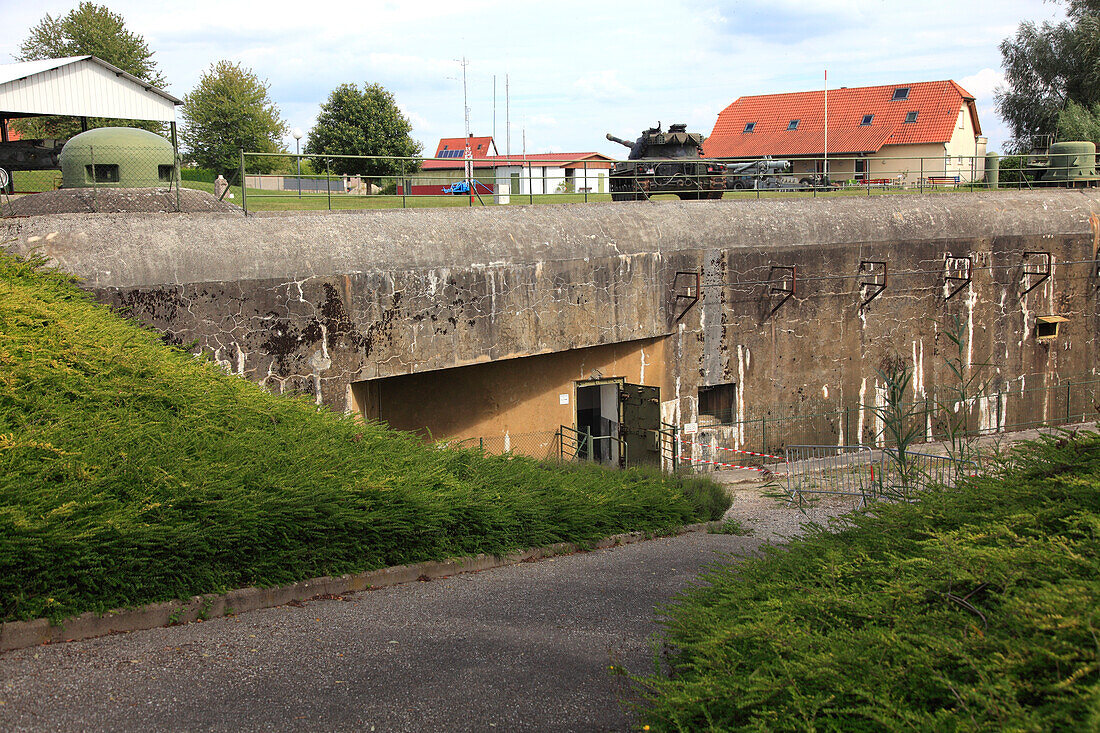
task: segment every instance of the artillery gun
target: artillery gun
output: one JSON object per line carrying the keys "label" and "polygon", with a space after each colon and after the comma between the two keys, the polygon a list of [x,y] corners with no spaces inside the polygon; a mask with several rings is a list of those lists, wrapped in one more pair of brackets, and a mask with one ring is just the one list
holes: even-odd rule
{"label": "artillery gun", "polygon": [[672,124],[665,133],[659,124],[647,130],[633,143],[608,133],[605,138],[631,149],[626,162],[616,162],[610,174],[610,188],[613,201],[644,200],[655,194],[668,193],[677,195],[681,200],[720,199],[724,193],[726,172],[723,165],[702,159],[702,135],[698,133],[687,133],[685,124]]}

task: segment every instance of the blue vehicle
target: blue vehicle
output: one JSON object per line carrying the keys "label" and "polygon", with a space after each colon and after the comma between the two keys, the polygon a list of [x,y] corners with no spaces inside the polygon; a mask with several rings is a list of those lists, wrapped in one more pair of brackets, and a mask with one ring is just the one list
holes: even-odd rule
{"label": "blue vehicle", "polygon": [[[470,185],[465,180],[456,182],[450,186],[443,186],[443,192],[447,194],[462,195],[470,193]],[[479,193],[492,193],[492,189],[489,186],[474,179],[473,182],[475,190]]]}

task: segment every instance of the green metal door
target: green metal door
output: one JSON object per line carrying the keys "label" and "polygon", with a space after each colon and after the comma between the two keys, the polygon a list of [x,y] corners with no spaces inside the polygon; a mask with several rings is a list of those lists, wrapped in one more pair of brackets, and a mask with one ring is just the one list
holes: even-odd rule
{"label": "green metal door", "polygon": [[620,392],[620,436],[626,444],[627,450],[626,462],[630,465],[660,465],[660,448],[659,439],[660,417],[660,396],[659,387],[624,383]]}
{"label": "green metal door", "polygon": [[520,195],[520,173],[512,173],[510,176],[510,195]]}

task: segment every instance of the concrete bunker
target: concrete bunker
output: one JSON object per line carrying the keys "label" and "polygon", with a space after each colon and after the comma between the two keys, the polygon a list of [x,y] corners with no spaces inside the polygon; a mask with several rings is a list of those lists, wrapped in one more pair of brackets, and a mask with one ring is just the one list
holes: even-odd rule
{"label": "concrete bunker", "polygon": [[168,140],[151,132],[137,128],[108,127],[94,129],[78,134],[65,143],[59,155],[64,188],[110,187],[123,188],[147,188],[171,186],[174,182],[175,156],[172,145]]}
{"label": "concrete bunker", "polygon": [[541,457],[565,455],[612,465],[658,463],[661,459],[660,386],[642,383],[647,369],[653,374],[662,339],[645,340],[528,356],[419,373],[351,382],[352,409],[369,419],[384,422],[396,429],[413,432],[427,439],[442,439],[459,444],[474,440],[488,450],[513,451]]}

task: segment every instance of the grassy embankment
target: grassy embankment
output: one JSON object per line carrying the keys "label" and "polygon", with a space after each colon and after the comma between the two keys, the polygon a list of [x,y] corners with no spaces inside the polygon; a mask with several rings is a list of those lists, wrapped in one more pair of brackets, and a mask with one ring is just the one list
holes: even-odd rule
{"label": "grassy embankment", "polygon": [[157,337],[94,303],[66,277],[0,252],[0,621],[47,616],[53,618],[253,585],[270,585],[418,561],[507,551],[562,541],[589,542],[628,529],[659,531],[720,516],[729,503],[723,491],[709,481],[634,470],[619,472],[588,466],[562,467],[520,457],[484,456],[473,450],[441,450],[406,435],[267,392],[185,352],[164,346]]}
{"label": "grassy embankment", "polygon": [[638,681],[649,701],[640,718],[653,730],[1100,730],[1100,437],[1092,433],[1044,440],[1013,454],[998,472],[951,489],[933,490],[917,504],[881,504],[837,533],[819,532],[763,557],[710,572],[699,585],[666,610],[667,666],[660,672]]}

